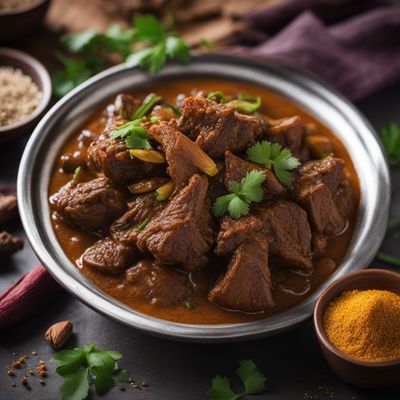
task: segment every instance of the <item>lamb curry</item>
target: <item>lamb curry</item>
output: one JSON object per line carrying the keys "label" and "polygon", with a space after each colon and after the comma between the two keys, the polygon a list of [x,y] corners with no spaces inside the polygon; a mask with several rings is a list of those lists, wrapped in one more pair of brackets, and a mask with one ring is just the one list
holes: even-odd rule
{"label": "lamb curry", "polygon": [[66,142],[56,160],[49,189],[53,227],[64,252],[83,274],[105,292],[136,310],[160,318],[182,323],[213,324],[248,322],[281,312],[302,301],[329,277],[341,263],[350,243],[356,219],[359,197],[358,181],[353,165],[345,148],[329,129],[288,99],[251,85],[226,81],[183,81],[165,83],[149,90],[119,95],[89,119],[85,125]]}

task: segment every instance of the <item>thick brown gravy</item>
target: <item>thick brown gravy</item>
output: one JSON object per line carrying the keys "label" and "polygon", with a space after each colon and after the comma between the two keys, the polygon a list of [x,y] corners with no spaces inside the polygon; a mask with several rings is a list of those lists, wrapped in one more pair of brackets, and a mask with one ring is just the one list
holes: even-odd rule
{"label": "thick brown gravy", "polygon": [[[189,308],[184,304],[166,308],[158,307],[131,297],[123,286],[123,276],[111,276],[83,267],[77,262],[83,252],[97,240],[97,236],[71,227],[53,217],[53,226],[58,239],[67,257],[79,267],[85,276],[106,293],[136,310],[156,317],[182,323],[205,324],[223,324],[247,322],[279,313],[303,301],[331,275],[333,269],[322,265],[324,260],[315,259],[313,272],[307,275],[294,271],[279,270],[272,268],[273,291],[276,307],[267,313],[249,314],[225,310],[207,300],[207,291],[224,266],[221,265],[221,258],[210,262],[205,272],[191,276],[192,281],[196,286],[198,295]],[[177,95],[181,93],[190,93],[193,88],[214,91],[250,93],[262,97],[262,112],[273,118],[280,118],[295,115],[300,115],[304,123],[312,123],[316,126],[318,134],[328,136],[333,143],[335,155],[344,159],[347,173],[354,189],[357,205],[359,201],[359,183],[351,160],[343,145],[328,128],[294,103],[276,94],[248,84],[217,80],[196,80],[164,83],[160,86],[134,92],[135,96],[142,98],[152,91],[164,97],[167,101],[174,102]],[[356,212],[349,219],[349,226],[343,234],[330,240],[324,256],[333,259],[338,266],[345,255],[352,237],[356,218]],[[76,138],[82,130],[79,130],[65,143],[56,160],[49,189],[50,196],[71,179],[71,175],[64,173],[60,167],[60,154],[77,150]],[[88,129],[97,135],[103,130],[105,119],[101,113],[96,112],[82,128]]]}

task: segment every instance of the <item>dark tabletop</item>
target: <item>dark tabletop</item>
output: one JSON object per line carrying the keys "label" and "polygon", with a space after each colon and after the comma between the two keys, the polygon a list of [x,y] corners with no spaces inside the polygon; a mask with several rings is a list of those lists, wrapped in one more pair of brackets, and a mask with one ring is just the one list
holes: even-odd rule
{"label": "dark tabletop", "polygon": [[[99,348],[119,350],[124,356],[119,365],[128,370],[133,379],[138,382],[147,381],[150,386],[140,391],[129,387],[124,393],[115,388],[106,395],[104,399],[191,400],[205,399],[212,378],[217,374],[227,375],[236,383],[235,372],[239,360],[253,359],[267,378],[269,392],[253,398],[262,400],[327,399],[377,399],[381,400],[400,398],[400,389],[370,391],[353,388],[340,381],[329,369],[318,346],[311,321],[290,332],[271,338],[248,342],[225,344],[198,344],[178,343],[148,336],[110,320],[92,310],[67,293],[54,300],[38,314],[0,333],[0,399],[60,399],[59,388],[61,382],[51,365],[45,387],[40,385],[38,379],[33,380],[31,392],[19,384],[15,388],[11,387],[12,379],[7,376],[5,367],[16,357],[12,354],[22,355],[37,351],[40,359],[49,360],[53,352],[43,339],[43,332],[54,322],[68,319],[73,321],[76,333],[67,344],[79,346],[94,342]],[[400,84],[368,98],[358,105],[376,128],[380,129],[385,122],[392,120],[400,121]],[[0,293],[38,262],[26,240],[25,249],[7,261],[1,261],[0,274]],[[0,184],[15,184],[18,166],[26,140],[21,141],[0,148]],[[396,186],[400,181],[400,171],[392,170],[394,193],[392,214],[400,215],[400,204]],[[400,249],[396,240],[386,237],[383,248],[388,252],[400,256]],[[16,226],[14,232],[23,235],[21,227]],[[373,266],[388,267],[376,261]]]}

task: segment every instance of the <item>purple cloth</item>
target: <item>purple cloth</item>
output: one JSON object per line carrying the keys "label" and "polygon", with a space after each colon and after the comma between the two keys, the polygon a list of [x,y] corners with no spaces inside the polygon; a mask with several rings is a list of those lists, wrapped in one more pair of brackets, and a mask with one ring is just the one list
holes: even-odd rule
{"label": "purple cloth", "polygon": [[[348,18],[348,11],[343,10],[344,20],[331,25],[326,25],[323,21],[323,3],[333,12],[333,1],[319,1],[291,0],[290,4],[285,2],[287,9],[288,15],[293,16],[293,7],[297,4],[296,10],[302,11],[305,4],[319,4],[318,12],[321,18],[309,10],[301,12],[295,19],[273,36],[265,39],[262,43],[250,49],[251,54],[285,62],[311,72],[325,80],[352,100],[356,101],[382,88],[400,80],[400,7],[392,6],[375,7],[378,2],[366,1],[370,7],[367,12]],[[284,20],[284,6],[280,5],[275,7],[271,7],[264,12],[260,12],[257,16],[251,15],[250,20],[254,22],[256,27],[264,32],[270,32],[269,25],[274,16],[281,15],[280,21]],[[340,0],[335,2],[337,10],[335,20],[339,20],[339,12],[344,3],[355,3],[349,0]],[[364,2],[357,0],[358,4]]]}

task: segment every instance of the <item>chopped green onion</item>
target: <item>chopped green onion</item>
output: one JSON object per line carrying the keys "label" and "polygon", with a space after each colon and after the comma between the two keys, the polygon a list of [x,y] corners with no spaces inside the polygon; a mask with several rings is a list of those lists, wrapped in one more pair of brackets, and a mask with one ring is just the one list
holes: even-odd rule
{"label": "chopped green onion", "polygon": [[207,99],[210,100],[215,100],[222,104],[226,102],[225,94],[221,91],[216,91],[208,94]]}
{"label": "chopped green onion", "polygon": [[148,99],[143,102],[136,110],[133,115],[131,119],[134,120],[139,119],[148,114],[151,110],[162,98],[161,96],[151,95]]}

